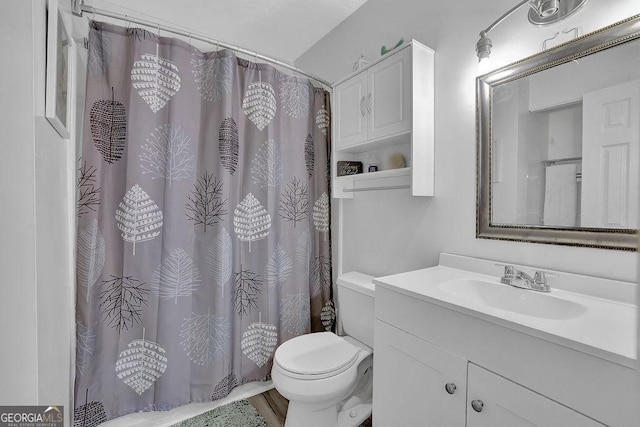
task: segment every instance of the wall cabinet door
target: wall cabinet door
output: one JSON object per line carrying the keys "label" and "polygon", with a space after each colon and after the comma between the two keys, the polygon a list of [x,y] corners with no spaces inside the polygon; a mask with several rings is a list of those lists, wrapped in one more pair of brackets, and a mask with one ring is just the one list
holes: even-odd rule
{"label": "wall cabinet door", "polygon": [[376,319],[374,345],[374,400],[373,422],[375,426],[392,426],[463,427],[465,423],[466,378],[466,360],[446,352],[431,344],[381,321]]}
{"label": "wall cabinet door", "polygon": [[335,109],[336,149],[347,147],[367,140],[367,112],[366,108],[367,96],[367,73],[363,72],[344,82],[335,87]]}
{"label": "wall cabinet door", "polygon": [[366,107],[368,115],[368,139],[375,139],[404,132],[411,131],[412,64],[411,49],[406,49],[372,66],[368,71],[368,90],[366,102]]}
{"label": "wall cabinet door", "polygon": [[412,94],[411,67],[411,59],[412,49],[406,48],[369,68],[335,87],[336,148],[343,148],[369,140],[382,138],[411,130],[411,98]]}
{"label": "wall cabinet door", "polygon": [[468,371],[467,427],[563,427],[574,426],[587,427],[603,425],[554,401],[469,362]]}

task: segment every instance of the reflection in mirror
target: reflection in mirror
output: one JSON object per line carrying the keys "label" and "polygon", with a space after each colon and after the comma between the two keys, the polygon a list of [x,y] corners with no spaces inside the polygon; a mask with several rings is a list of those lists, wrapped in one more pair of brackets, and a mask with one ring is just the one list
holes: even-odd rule
{"label": "reflection in mirror", "polygon": [[635,250],[637,246],[634,234],[640,225],[639,203],[640,187],[640,15],[477,78],[478,114],[478,237]]}
{"label": "reflection in mirror", "polygon": [[540,225],[564,227],[638,228],[638,212],[640,141],[640,40],[636,40],[493,88],[492,129],[493,158],[492,183],[492,224]]}

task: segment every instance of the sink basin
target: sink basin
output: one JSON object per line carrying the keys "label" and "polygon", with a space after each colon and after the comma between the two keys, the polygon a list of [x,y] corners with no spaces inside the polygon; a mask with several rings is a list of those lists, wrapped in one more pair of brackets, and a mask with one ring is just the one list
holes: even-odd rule
{"label": "sink basin", "polygon": [[468,279],[455,279],[443,282],[439,286],[441,290],[455,297],[475,305],[482,305],[538,318],[553,319],[569,319],[577,317],[586,312],[586,307],[576,302],[555,297],[549,294],[517,288],[497,282],[477,279]]}

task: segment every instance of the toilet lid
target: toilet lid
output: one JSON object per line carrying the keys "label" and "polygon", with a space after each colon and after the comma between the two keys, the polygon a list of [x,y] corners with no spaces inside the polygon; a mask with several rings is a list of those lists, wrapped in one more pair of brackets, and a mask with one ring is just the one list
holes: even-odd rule
{"label": "toilet lid", "polygon": [[285,370],[299,375],[310,376],[319,376],[326,377],[327,374],[345,370],[357,360],[359,349],[345,340],[331,332],[319,332],[296,337],[282,344],[276,351],[274,358],[276,363]]}

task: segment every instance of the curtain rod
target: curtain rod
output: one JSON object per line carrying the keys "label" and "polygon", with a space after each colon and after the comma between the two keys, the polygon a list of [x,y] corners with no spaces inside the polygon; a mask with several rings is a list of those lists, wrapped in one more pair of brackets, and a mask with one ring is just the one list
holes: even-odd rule
{"label": "curtain rod", "polygon": [[240,47],[231,45],[211,38],[201,34],[189,32],[176,28],[129,16],[120,14],[105,10],[97,9],[92,6],[85,5],[84,2],[79,7],[80,13],[75,15],[82,16],[84,12],[138,24],[172,33],[178,35],[205,42],[216,46],[235,51],[242,54],[271,63],[307,77],[331,89],[331,84],[327,81],[287,63]]}

